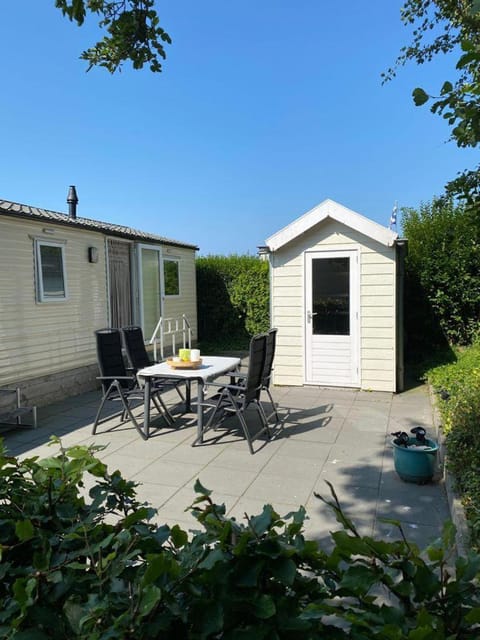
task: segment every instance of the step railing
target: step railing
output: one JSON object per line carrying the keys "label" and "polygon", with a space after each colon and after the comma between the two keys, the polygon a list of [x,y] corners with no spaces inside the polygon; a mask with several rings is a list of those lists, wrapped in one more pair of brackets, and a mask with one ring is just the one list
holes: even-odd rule
{"label": "step railing", "polygon": [[153,345],[153,356],[155,361],[164,360],[167,347],[171,348],[171,355],[177,354],[177,348],[187,348],[191,347],[191,328],[188,319],[184,313],[180,318],[160,318],[156,326],[149,343]]}

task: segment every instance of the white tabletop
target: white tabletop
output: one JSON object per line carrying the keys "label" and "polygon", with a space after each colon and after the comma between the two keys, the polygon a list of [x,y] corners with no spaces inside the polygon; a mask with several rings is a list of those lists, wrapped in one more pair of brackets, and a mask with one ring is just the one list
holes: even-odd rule
{"label": "white tabletop", "polygon": [[232,357],[208,356],[201,356],[202,363],[197,369],[176,369],[171,367],[165,362],[153,365],[142,369],[137,372],[137,375],[144,378],[149,377],[168,377],[198,379],[205,381],[215,378],[237,368],[240,364],[240,358]]}

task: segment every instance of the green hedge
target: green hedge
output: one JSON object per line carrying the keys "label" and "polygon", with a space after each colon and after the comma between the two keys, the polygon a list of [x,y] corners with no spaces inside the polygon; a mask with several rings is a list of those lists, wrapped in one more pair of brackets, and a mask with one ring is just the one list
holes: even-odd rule
{"label": "green hedge", "polygon": [[461,497],[472,535],[472,542],[476,548],[480,549],[480,339],[476,339],[470,347],[457,351],[457,362],[437,367],[429,371],[428,380],[438,393],[438,404],[442,419],[443,428],[446,435],[446,447],[448,459],[448,466],[453,475],[456,487]]}
{"label": "green hedge", "polygon": [[443,335],[450,344],[469,344],[479,325],[480,313],[480,214],[475,209],[457,205],[451,200],[435,199],[430,203],[422,204],[419,209],[403,209],[403,231],[408,240],[408,255],[406,261],[406,316],[407,338],[414,350],[427,349],[440,343]]}
{"label": "green hedge", "polygon": [[110,474],[105,465],[94,456],[95,448],[76,446],[44,460],[9,458],[0,442],[0,637],[12,640],[269,640],[472,640],[479,637],[480,603],[479,586],[480,556],[473,554],[456,560],[452,557],[453,527],[447,523],[442,538],[421,554],[417,546],[404,538],[397,541],[381,541],[362,536],[342,512],[334,493],[327,503],[341,524],[340,530],[331,534],[333,547],[330,552],[321,549],[315,541],[304,538],[304,508],[282,516],[267,504],[259,515],[247,515],[242,522],[226,516],[226,507],[213,502],[209,492],[197,481],[195,488],[198,496],[190,508],[198,523],[195,533],[188,534],[178,526],[154,525],[155,509],[136,500],[135,485],[116,472]]}
{"label": "green hedge", "polygon": [[268,330],[270,326],[269,309],[269,263],[250,255],[233,255],[229,256],[210,256],[196,258],[198,320],[199,342],[248,343],[248,338],[256,333]]}

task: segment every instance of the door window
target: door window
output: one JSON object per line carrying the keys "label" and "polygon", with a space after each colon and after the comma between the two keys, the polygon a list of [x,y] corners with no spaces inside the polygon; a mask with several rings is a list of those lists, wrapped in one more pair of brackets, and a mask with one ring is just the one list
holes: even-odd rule
{"label": "door window", "polygon": [[350,288],[349,257],[332,257],[312,260],[312,290],[313,334],[320,335],[350,335],[350,298],[349,294]]}

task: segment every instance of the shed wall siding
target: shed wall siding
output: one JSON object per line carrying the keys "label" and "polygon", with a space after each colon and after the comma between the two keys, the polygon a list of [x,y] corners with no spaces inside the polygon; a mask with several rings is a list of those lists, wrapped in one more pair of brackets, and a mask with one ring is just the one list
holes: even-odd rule
{"label": "shed wall siding", "polygon": [[[95,360],[93,331],[107,324],[105,256],[103,237],[99,234],[86,231],[79,233],[65,227],[42,223],[0,217],[0,239],[1,258],[0,281],[1,300],[0,315],[0,384],[19,383],[24,380],[92,364]],[[68,299],[64,301],[39,303],[36,299],[35,278],[34,243],[33,236],[50,241],[65,241],[65,258]],[[92,264],[87,261],[88,246],[97,246],[99,253],[98,263]],[[47,227],[55,230],[54,234],[45,234],[42,230]]]}
{"label": "shed wall siding", "polygon": [[385,391],[395,391],[395,319],[395,248],[387,247],[337,222],[327,221],[282,248],[272,255],[272,325],[278,327],[278,339],[274,371],[274,383],[278,385],[303,385],[305,377],[304,370],[305,355],[304,350],[304,251],[328,250],[354,249],[359,249],[360,271],[360,354],[361,388]]}

